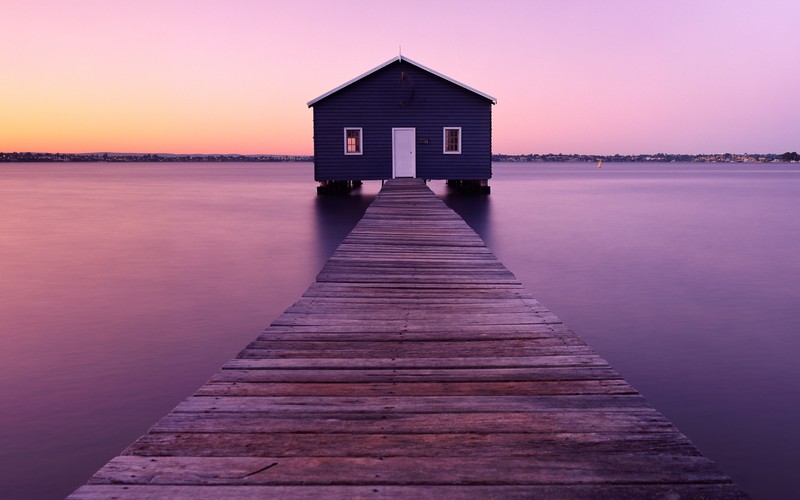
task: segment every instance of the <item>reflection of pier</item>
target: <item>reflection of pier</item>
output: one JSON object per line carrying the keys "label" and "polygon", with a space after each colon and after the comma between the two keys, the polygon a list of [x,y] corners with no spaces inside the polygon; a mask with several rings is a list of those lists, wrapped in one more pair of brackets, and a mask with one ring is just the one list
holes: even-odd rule
{"label": "reflection of pier", "polygon": [[537,303],[468,226],[417,179],[390,180],[299,301],[199,390],[91,478],[74,497],[213,497],[217,498],[294,497],[344,498],[373,496],[426,498],[459,497],[625,498],[742,497],[740,490],[608,365],[546,309]]}
{"label": "reflection of pier", "polygon": [[320,267],[327,261],[342,241],[363,216],[365,211],[375,198],[375,194],[362,194],[363,188],[344,196],[314,196],[314,218],[316,231],[317,249]]}

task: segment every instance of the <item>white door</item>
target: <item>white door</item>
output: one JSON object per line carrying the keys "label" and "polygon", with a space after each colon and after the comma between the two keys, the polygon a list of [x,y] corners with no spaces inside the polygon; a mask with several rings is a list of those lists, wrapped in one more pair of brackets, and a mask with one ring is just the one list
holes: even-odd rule
{"label": "white door", "polygon": [[392,128],[393,160],[393,177],[416,177],[415,145],[415,128]]}

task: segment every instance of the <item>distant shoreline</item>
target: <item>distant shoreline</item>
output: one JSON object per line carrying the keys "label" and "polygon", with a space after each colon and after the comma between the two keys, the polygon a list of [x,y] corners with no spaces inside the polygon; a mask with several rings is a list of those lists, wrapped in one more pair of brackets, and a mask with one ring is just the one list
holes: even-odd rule
{"label": "distant shoreline", "polygon": [[21,153],[0,153],[0,162],[111,162],[115,163],[138,162],[308,162],[313,161],[313,156],[301,155],[249,155],[227,154],[212,155],[204,154],[191,154],[187,155],[173,154],[129,153],[86,153],[74,154],[25,152]]}
{"label": "distant shoreline", "polygon": [[544,154],[508,155],[496,154],[492,156],[492,161],[501,162],[582,162],[597,163],[601,161],[606,162],[655,162],[670,163],[674,162],[731,163],[791,162],[800,161],[800,155],[795,152],[788,152],[781,154],[733,154],[729,153],[717,154],[667,154],[663,153],[653,154],[627,155],[587,155],[565,154]]}
{"label": "distant shoreline", "polygon": [[[183,155],[179,154],[125,153],[93,153],[75,154],[24,152],[0,153],[0,162],[176,162],[312,162],[315,157],[308,155],[252,155],[222,154],[218,155],[196,154]],[[492,154],[492,162],[584,162],[592,163],[605,162],[655,162],[670,163],[674,162],[731,163],[800,162],[800,155],[794,151],[781,154],[701,154],[695,155],[677,154],[605,155],[550,154],[526,154],[516,155]]]}

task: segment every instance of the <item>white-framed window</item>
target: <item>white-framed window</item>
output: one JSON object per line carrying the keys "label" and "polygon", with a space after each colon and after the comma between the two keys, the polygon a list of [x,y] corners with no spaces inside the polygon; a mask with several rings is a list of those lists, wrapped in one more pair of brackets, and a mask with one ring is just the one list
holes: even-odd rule
{"label": "white-framed window", "polygon": [[462,141],[461,138],[461,127],[444,127],[443,132],[443,154],[461,154]]}
{"label": "white-framed window", "polygon": [[363,137],[362,128],[358,128],[346,127],[344,130],[344,155],[363,155]]}

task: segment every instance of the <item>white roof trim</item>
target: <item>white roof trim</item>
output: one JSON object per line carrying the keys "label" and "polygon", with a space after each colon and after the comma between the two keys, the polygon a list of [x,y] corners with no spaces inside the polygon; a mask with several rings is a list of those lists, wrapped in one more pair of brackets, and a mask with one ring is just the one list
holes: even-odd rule
{"label": "white roof trim", "polygon": [[497,99],[491,96],[466,85],[414,61],[404,56],[400,55],[389,60],[359,76],[323,94],[307,103],[308,107],[312,106],[323,99],[356,82],[374,73],[387,66],[396,62],[406,62],[415,66],[476,94],[491,101],[493,105],[497,103]]}

